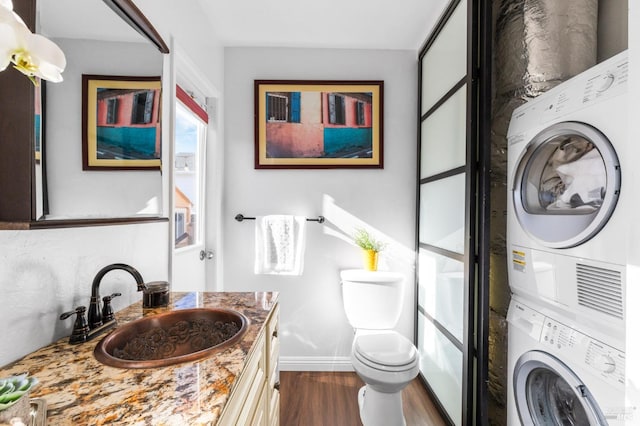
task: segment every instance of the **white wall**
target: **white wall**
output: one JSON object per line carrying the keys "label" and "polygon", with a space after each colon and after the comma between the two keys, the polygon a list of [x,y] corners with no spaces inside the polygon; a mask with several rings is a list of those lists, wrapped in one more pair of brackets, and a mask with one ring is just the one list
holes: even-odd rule
{"label": "white wall", "polygon": [[[71,333],[73,319],[62,321],[58,319],[59,315],[80,305],[89,306],[92,279],[101,268],[112,263],[126,263],[136,268],[146,281],[167,280],[167,222],[150,224],[24,231],[0,231],[0,321],[1,326],[0,365],[5,364]],[[114,299],[113,308],[117,311],[140,299],[133,277],[126,272],[113,271],[105,275],[100,290],[101,296],[121,291],[122,296]]]}
{"label": "white wall", "polygon": [[178,42],[180,47],[198,68],[199,72],[205,74],[209,81],[216,87],[221,89],[223,85],[224,71],[224,55],[223,48],[216,35],[215,30],[208,21],[197,1],[151,0],[136,0],[136,4],[150,20],[169,46],[172,37]]}
{"label": "white wall", "polygon": [[[416,152],[416,59],[414,51],[396,51],[264,48],[225,48],[225,163],[223,211],[224,241],[224,263],[223,288],[228,291],[274,290],[281,292],[281,305],[282,369],[349,369],[348,359],[353,333],[343,312],[339,279],[339,270],[361,267],[360,250],[334,234],[351,233],[355,225],[367,225],[386,235],[392,245],[383,253],[382,266],[405,274],[407,281],[404,311],[399,330],[412,340],[415,311],[414,255]],[[384,170],[254,170],[254,79],[384,80]],[[300,277],[253,275],[254,221],[237,222],[233,218],[238,212],[248,216],[272,214],[295,214],[309,217],[326,216],[327,224],[308,223],[304,274]]]}

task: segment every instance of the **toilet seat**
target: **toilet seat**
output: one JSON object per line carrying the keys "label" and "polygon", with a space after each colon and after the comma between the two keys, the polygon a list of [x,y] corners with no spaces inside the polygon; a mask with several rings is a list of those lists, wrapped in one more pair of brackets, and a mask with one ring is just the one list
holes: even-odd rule
{"label": "toilet seat", "polygon": [[412,342],[403,336],[393,331],[387,331],[378,333],[362,335],[357,337],[354,342],[354,349],[353,354],[360,362],[369,367],[378,370],[392,372],[400,372],[409,370],[415,367],[417,362],[418,354],[416,349]]}

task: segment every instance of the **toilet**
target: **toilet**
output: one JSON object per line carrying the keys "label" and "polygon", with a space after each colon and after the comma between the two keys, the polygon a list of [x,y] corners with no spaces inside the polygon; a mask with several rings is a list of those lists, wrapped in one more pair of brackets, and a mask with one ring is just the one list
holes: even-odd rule
{"label": "toilet", "polygon": [[410,340],[393,330],[399,319],[403,303],[403,289],[404,277],[399,273],[382,271],[345,270],[340,272],[344,307],[347,318],[355,332],[351,356],[351,361],[355,371],[366,384],[359,390],[358,397],[361,420],[364,426],[402,426],[406,425],[403,413],[401,392],[419,373],[419,362],[418,351]]}

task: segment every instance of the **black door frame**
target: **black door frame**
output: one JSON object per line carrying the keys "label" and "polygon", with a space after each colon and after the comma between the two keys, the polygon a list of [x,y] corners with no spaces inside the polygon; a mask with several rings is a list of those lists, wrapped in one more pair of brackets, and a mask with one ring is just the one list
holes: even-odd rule
{"label": "black door frame", "polygon": [[[490,0],[467,0],[467,72],[464,78],[431,107],[425,114],[421,114],[421,97],[418,103],[417,199],[416,208],[416,231],[420,225],[420,184],[460,173],[461,169],[455,169],[421,180],[420,176],[421,138],[421,123],[425,119],[461,87],[466,83],[467,91],[466,163],[464,167],[466,175],[466,198],[468,205],[465,214],[465,255],[460,256],[419,242],[419,231],[416,232],[416,254],[420,247],[464,261],[466,285],[464,300],[464,326],[462,348],[463,363],[462,406],[462,425],[488,425],[488,346],[489,324],[489,272],[490,206],[489,202],[490,180],[490,159],[492,27],[492,9]],[[419,52],[418,93],[422,94],[422,59],[441,32],[461,0],[452,0],[424,45]],[[453,423],[430,386],[427,378],[419,375],[441,414],[449,423]],[[416,295],[419,290],[419,271],[416,261]],[[416,342],[418,338],[418,310],[416,310]]]}

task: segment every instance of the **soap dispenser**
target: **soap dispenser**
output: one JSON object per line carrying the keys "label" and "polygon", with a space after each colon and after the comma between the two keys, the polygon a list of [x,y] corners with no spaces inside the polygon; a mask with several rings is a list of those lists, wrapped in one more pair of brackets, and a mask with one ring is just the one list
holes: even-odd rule
{"label": "soap dispenser", "polygon": [[145,283],[143,291],[143,308],[146,309],[162,307],[168,306],[169,302],[169,283],[165,281],[152,281],[154,282]]}

